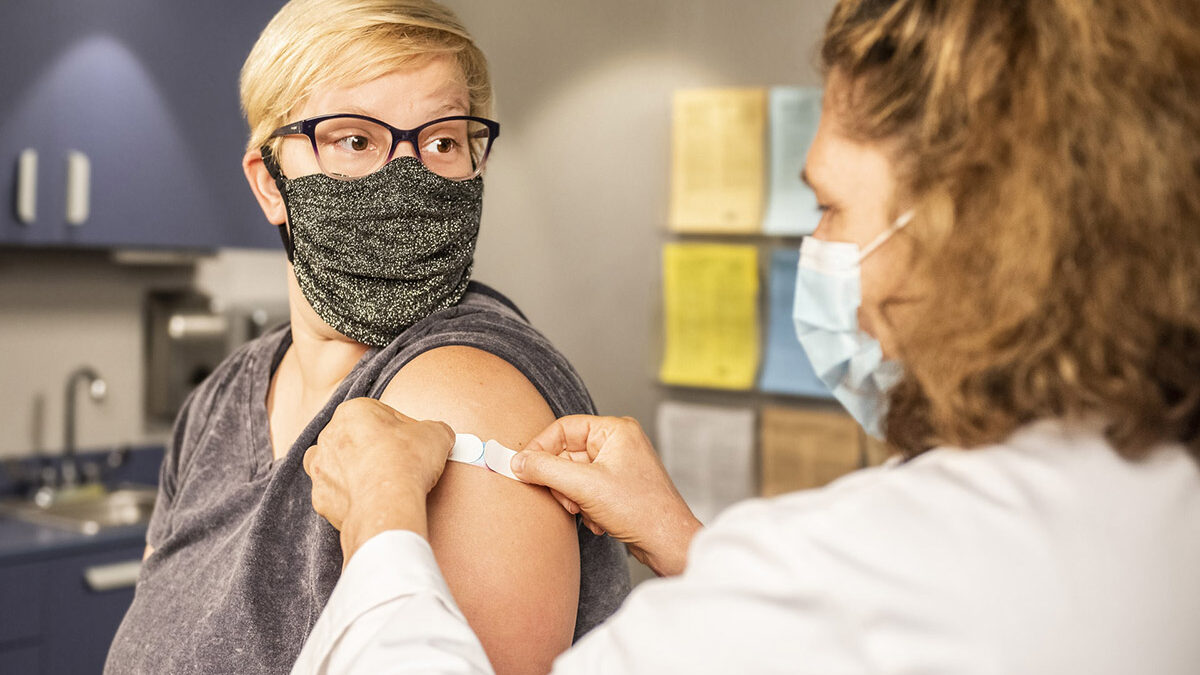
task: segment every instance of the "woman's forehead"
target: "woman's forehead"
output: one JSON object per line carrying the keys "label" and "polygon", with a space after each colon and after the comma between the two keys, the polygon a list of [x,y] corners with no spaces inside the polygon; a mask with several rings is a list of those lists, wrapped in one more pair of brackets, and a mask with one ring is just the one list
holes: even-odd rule
{"label": "woman's forehead", "polygon": [[818,191],[826,190],[843,192],[867,184],[877,186],[881,183],[890,182],[891,163],[887,154],[880,144],[856,141],[847,136],[837,118],[837,112],[826,107],[818,127],[818,131],[806,159],[805,176]]}
{"label": "woman's forehead", "polygon": [[893,161],[895,149],[888,141],[872,141],[856,139],[848,130],[852,127],[845,116],[853,113],[847,94],[849,90],[843,78],[830,77],[826,84],[821,115],[817,132],[806,158],[805,179],[826,199],[839,198],[847,200],[873,200],[889,197],[893,191],[895,178]]}
{"label": "woman's forehead", "polygon": [[298,117],[304,118],[333,113],[356,113],[376,117],[393,125],[411,128],[436,117],[469,113],[469,91],[457,62],[449,57],[435,57],[411,66],[400,68],[366,81],[348,85],[331,85],[315,89],[301,108]]}

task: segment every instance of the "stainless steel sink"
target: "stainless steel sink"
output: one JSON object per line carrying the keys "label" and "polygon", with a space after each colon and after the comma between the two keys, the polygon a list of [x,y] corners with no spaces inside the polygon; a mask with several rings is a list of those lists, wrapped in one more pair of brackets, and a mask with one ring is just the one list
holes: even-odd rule
{"label": "stainless steel sink", "polygon": [[153,510],[156,494],[155,487],[121,487],[109,492],[84,488],[73,492],[61,492],[40,504],[28,501],[11,501],[0,503],[0,514],[35,524],[93,535],[107,528],[129,526],[147,523]]}

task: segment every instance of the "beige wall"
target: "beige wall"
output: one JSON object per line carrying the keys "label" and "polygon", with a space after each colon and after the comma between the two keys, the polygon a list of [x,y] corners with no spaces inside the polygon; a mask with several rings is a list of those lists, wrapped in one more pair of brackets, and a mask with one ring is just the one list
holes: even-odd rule
{"label": "beige wall", "polygon": [[664,392],[655,382],[659,350],[660,261],[668,204],[671,93],[678,87],[819,84],[815,49],[833,0],[523,0],[519,2],[444,0],[457,11],[489,57],[498,99],[498,118],[503,125],[489,173],[477,277],[510,294],[540,328],[567,354],[583,375],[603,413],[633,415],[652,427],[655,408]]}
{"label": "beige wall", "polygon": [[79,448],[105,449],[119,444],[157,442],[165,438],[167,429],[147,423],[143,411],[143,302],[146,291],[196,287],[222,305],[265,303],[274,305],[284,301],[284,263],[282,253],[229,251],[205,260],[167,265],[116,264],[106,252],[0,251],[0,431],[0,457],[26,454],[35,449],[57,453],[62,445],[63,405],[67,376],[77,367],[90,364],[109,384],[106,400],[96,404],[79,395],[77,432]]}
{"label": "beige wall", "polygon": [[[671,91],[681,87],[817,83],[814,47],[833,0],[520,0],[447,0],[477,37],[491,60],[503,130],[487,180],[487,195],[476,277],[508,293],[578,366],[603,413],[635,415],[650,425],[662,391],[654,382],[658,356],[659,257],[667,211]],[[146,289],[191,284],[193,269],[117,266],[100,254],[45,254],[0,252],[0,456],[26,453],[35,446],[56,449],[60,446],[62,389],[69,370],[85,362],[96,367],[112,384],[109,399],[99,406],[80,404],[79,445],[92,447],[162,438],[161,430],[148,429],[141,413],[141,299]],[[227,302],[282,299],[283,261],[279,253],[228,252],[202,264],[197,275],[202,286]],[[40,396],[46,402],[39,420],[33,401]]]}

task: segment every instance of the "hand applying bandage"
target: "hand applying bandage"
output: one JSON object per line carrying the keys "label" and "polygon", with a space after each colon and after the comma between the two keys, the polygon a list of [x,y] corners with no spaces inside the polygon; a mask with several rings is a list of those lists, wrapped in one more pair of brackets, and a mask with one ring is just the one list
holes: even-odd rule
{"label": "hand applying bandage", "polygon": [[397,529],[413,531],[428,539],[426,498],[440,478],[455,438],[454,432],[445,423],[415,420],[374,399],[360,398],[342,403],[318,438],[317,444],[308,449],[304,458],[304,468],[312,480],[313,509],[340,531],[344,562],[348,561],[363,543],[380,532]]}
{"label": "hand applying bandage", "polygon": [[631,418],[580,416],[562,417],[528,443],[524,450],[513,457],[510,464],[513,474],[523,482],[547,486],[562,506],[572,513],[581,513],[585,524],[596,534],[605,533],[626,544],[633,555],[661,576],[680,574],[686,566],[688,548],[693,537],[703,526],[695,517],[672,482],[640,425]]}

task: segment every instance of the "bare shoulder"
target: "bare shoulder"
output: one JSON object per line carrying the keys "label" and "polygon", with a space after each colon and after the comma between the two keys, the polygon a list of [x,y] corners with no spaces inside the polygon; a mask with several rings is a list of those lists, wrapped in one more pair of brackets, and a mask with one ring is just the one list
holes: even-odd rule
{"label": "bare shoulder", "polygon": [[554,414],[535,386],[514,366],[493,354],[472,347],[446,346],[426,352],[405,365],[387,386],[382,401],[412,418],[442,420],[459,433],[473,433],[486,440],[493,439],[517,450],[554,420]]}
{"label": "bare shoulder", "polygon": [[[549,672],[554,657],[570,646],[578,601],[580,566],[574,519],[541,487],[523,484],[480,467],[449,462],[428,503],[430,543],[455,599],[482,642],[497,673]],[[434,349],[407,363],[385,389],[382,401],[412,418],[444,421],[456,431],[496,440],[509,447],[519,449],[554,420],[552,411],[534,385],[516,368],[499,357],[472,347],[453,346]]]}

